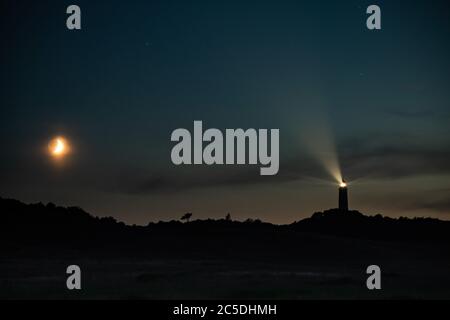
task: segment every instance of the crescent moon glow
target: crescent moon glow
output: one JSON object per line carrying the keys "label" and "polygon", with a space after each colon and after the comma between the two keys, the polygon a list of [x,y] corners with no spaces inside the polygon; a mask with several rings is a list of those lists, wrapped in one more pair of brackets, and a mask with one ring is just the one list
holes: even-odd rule
{"label": "crescent moon glow", "polygon": [[52,139],[49,144],[49,151],[52,156],[58,158],[64,156],[68,151],[68,145],[67,140],[61,137],[57,137],[53,139]]}

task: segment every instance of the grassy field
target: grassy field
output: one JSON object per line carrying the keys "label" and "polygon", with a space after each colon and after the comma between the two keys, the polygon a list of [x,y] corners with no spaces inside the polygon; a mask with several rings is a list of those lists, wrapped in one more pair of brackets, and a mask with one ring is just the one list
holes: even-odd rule
{"label": "grassy field", "polygon": [[[382,290],[369,291],[366,287],[365,264],[360,261],[345,263],[325,264],[315,265],[312,261],[297,264],[261,262],[214,260],[159,260],[107,259],[101,260],[73,258],[59,259],[7,260],[0,263],[0,299],[7,299],[437,299],[450,298],[450,286],[449,265],[415,261],[412,266],[410,262],[392,261],[384,261],[382,265]],[[82,290],[66,290],[66,267],[71,264],[80,265],[82,272]]]}

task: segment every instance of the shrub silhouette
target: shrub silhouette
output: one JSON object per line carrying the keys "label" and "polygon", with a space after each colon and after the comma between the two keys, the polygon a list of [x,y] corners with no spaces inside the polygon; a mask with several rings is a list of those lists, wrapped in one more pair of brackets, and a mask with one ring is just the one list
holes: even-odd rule
{"label": "shrub silhouette", "polygon": [[186,220],[188,223],[191,217],[192,217],[192,213],[188,213],[184,214],[181,218],[181,220]]}

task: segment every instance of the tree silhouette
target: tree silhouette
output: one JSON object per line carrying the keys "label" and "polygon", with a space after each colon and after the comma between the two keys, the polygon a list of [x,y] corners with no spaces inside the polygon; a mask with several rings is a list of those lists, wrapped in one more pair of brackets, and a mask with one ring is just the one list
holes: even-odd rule
{"label": "tree silhouette", "polygon": [[188,223],[191,217],[192,217],[192,213],[188,213],[184,214],[181,218],[181,220],[186,220]]}
{"label": "tree silhouette", "polygon": [[232,214],[228,213],[225,218],[226,221],[231,221],[231,215]]}

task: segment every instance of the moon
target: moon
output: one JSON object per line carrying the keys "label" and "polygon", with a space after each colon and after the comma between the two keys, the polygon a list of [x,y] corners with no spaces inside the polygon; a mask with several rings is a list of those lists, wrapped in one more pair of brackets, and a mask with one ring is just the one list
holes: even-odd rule
{"label": "moon", "polygon": [[56,137],[51,140],[48,146],[50,154],[51,155],[56,158],[60,158],[64,156],[68,153],[69,149],[69,147],[68,143],[66,139],[62,137]]}

